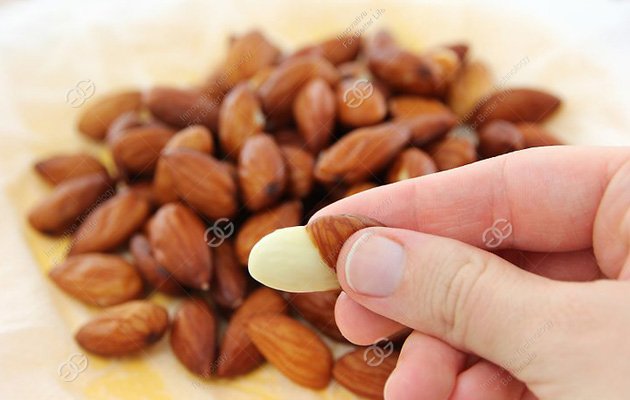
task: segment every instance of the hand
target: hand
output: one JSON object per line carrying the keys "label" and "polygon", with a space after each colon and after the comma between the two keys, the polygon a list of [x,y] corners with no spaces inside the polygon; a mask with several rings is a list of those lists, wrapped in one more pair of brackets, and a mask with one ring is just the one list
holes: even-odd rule
{"label": "hand", "polygon": [[630,388],[630,148],[593,148],[564,146],[531,149],[483,161],[465,167],[372,189],[328,206],[316,215],[347,213],[365,215],[381,221],[388,228],[369,228],[356,233],[345,243],[337,263],[338,276],[344,291],[336,304],[336,321],[347,339],[366,346],[407,326],[414,329],[402,348],[400,359],[385,388],[386,399],[463,400],[527,399],[560,400],[628,399]]}

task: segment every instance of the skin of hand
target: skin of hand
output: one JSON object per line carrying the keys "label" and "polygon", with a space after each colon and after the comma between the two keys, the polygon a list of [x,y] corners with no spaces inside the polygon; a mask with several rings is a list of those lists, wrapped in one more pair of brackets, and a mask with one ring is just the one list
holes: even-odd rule
{"label": "skin of hand", "polygon": [[451,170],[372,189],[334,203],[314,215],[349,213],[369,216],[382,222],[388,228],[368,228],[355,233],[344,245],[337,263],[338,278],[344,291],[336,303],[336,319],[341,330],[351,342],[367,346],[406,327],[414,328],[402,347],[398,363],[385,388],[385,399],[462,400],[559,400],[628,399],[630,391],[630,148],[554,146],[520,151]]}

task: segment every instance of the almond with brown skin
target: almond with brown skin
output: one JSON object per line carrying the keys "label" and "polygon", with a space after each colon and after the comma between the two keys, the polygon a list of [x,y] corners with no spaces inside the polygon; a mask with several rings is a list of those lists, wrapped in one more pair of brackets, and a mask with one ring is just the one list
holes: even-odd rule
{"label": "almond with brown skin", "polygon": [[143,289],[142,280],[135,268],[124,259],[118,256],[95,253],[90,253],[70,257],[49,271],[49,275],[56,284],[67,293],[89,305],[102,306],[109,306],[119,304],[139,297]]}
{"label": "almond with brown skin", "polygon": [[239,184],[245,205],[249,210],[256,211],[274,204],[285,191],[287,173],[285,163],[281,151],[271,135],[264,134],[258,134],[246,140],[238,158],[238,172]]}
{"label": "almond with brown skin", "polygon": [[315,178],[324,183],[335,183],[341,181],[348,183],[356,183],[376,174],[392,160],[408,142],[410,137],[410,131],[406,127],[393,123],[385,123],[379,125],[358,129],[349,133],[329,148],[320,154],[315,167]]}
{"label": "almond with brown skin", "polygon": [[378,400],[384,398],[384,391],[385,385],[389,377],[396,366],[399,355],[397,351],[393,351],[390,355],[384,358],[376,360],[371,363],[366,353],[370,348],[359,348],[346,354],[337,360],[333,368],[333,375],[336,381],[350,391],[362,397]]}
{"label": "almond with brown skin", "polygon": [[285,145],[280,147],[284,157],[285,163],[288,170],[288,192],[297,199],[303,198],[309,195],[313,187],[314,177],[313,172],[315,161],[312,155],[298,147]]}
{"label": "almond with brown skin", "polygon": [[53,156],[40,161],[35,164],[35,170],[42,178],[52,185],[56,185],[67,180],[82,176],[101,173],[107,176],[107,171],[103,165],[93,156],[83,153],[76,154],[68,154]]}
{"label": "almond with brown skin", "polygon": [[141,116],[140,112],[133,110],[135,111],[129,111],[119,115],[116,119],[112,121],[108,128],[106,136],[107,142],[110,146],[116,139],[125,134],[128,129],[139,127],[144,125],[147,121]]}
{"label": "almond with brown skin", "polygon": [[242,83],[233,88],[225,98],[221,106],[219,117],[219,138],[222,150],[232,159],[237,159],[241,149],[248,138],[262,131],[265,124],[265,117],[261,109],[260,103],[256,95],[248,83]]}
{"label": "almond with brown skin", "polygon": [[329,337],[338,341],[343,342],[347,341],[341,333],[336,323],[334,310],[337,299],[341,291],[339,290],[321,292],[292,294],[289,298],[289,302],[298,315],[303,318]]}
{"label": "almond with brown skin", "polygon": [[525,147],[524,137],[519,129],[513,124],[509,122],[500,120],[495,120],[483,126],[479,132],[479,153],[484,157],[492,157],[506,153],[522,149]]}
{"label": "almond with brown skin", "polygon": [[212,291],[212,298],[215,304],[225,309],[232,310],[236,309],[243,303],[247,289],[247,278],[244,269],[239,265],[232,242],[226,241],[214,248],[214,260],[213,264],[214,272]]}
{"label": "almond with brown skin", "polygon": [[526,123],[515,124],[523,136],[524,140],[524,145],[526,148],[531,147],[545,146],[560,145],[565,144],[555,137],[545,129],[538,124]]}
{"label": "almond with brown skin", "polygon": [[214,98],[195,89],[186,89],[163,87],[154,87],[144,94],[144,102],[154,117],[170,125],[181,128],[191,125],[200,124],[205,126],[214,131],[217,129],[218,113],[220,103],[220,99]]}
{"label": "almond with brown skin", "polygon": [[454,114],[448,112],[443,113],[428,114],[405,118],[395,119],[394,122],[410,130],[411,136],[411,143],[416,146],[422,146],[442,136],[454,127],[458,122]]}
{"label": "almond with brown skin", "polygon": [[274,133],[274,136],[277,144],[281,146],[291,146],[296,147],[302,149],[309,150],[303,138],[296,130],[290,129],[284,129]]}
{"label": "almond with brown skin", "polygon": [[117,165],[128,174],[139,175],[148,175],[152,174],[154,170],[161,151],[175,132],[167,128],[156,126],[142,126],[144,127],[131,128],[112,142],[111,147],[112,155]]}
{"label": "almond with brown skin", "polygon": [[464,65],[450,86],[448,96],[448,104],[455,114],[461,119],[468,119],[474,108],[477,103],[488,96],[493,91],[495,84],[494,76],[488,66],[478,61],[472,61]]}
{"label": "almond with brown skin", "polygon": [[148,223],[147,231],[149,239],[156,261],[174,276],[177,281],[189,287],[205,290],[209,288],[212,270],[211,249],[205,242],[205,227],[201,220],[188,208],[180,204],[171,203],[161,207]]}
{"label": "almond with brown skin", "polygon": [[316,153],[329,144],[335,121],[335,99],[334,94],[328,83],[323,78],[317,78],[310,81],[301,88],[297,95],[293,104],[293,114],[300,133],[309,149]]}
{"label": "almond with brown skin", "polygon": [[252,318],[247,325],[247,333],[258,349],[271,364],[287,377],[299,385],[314,389],[322,389],[327,386],[331,378],[333,359],[330,350],[318,335],[296,320],[281,314],[259,316]]}
{"label": "almond with brown skin", "polygon": [[234,39],[229,49],[224,66],[224,74],[218,77],[226,82],[222,85],[229,88],[234,86],[238,83],[251,77],[261,70],[275,63],[280,55],[280,50],[267,39],[260,31],[254,30]]}
{"label": "almond with brown skin", "polygon": [[255,245],[257,241],[267,234],[281,228],[298,225],[300,222],[302,214],[302,207],[300,202],[296,201],[291,201],[277,206],[269,210],[255,214],[250,217],[244,222],[239,231],[236,238],[235,248],[238,260],[243,265],[247,265],[249,255],[253,246]]}
{"label": "almond with brown skin", "polygon": [[430,148],[429,153],[440,171],[446,170],[462,166],[473,162],[477,160],[477,154],[475,145],[468,137],[454,136],[448,136]]}
{"label": "almond with brown skin", "polygon": [[360,40],[357,38],[350,35],[340,36],[328,39],[318,44],[305,47],[293,53],[290,57],[295,57],[309,55],[315,55],[325,58],[334,65],[350,62],[357,57],[360,47]]}
{"label": "almond with brown skin", "polygon": [[172,177],[174,188],[179,197],[197,211],[211,219],[228,218],[234,215],[238,206],[236,195],[236,185],[233,177],[223,164],[210,156],[196,151],[185,149],[170,149],[162,154],[162,159],[165,163]]}
{"label": "almond with brown skin", "polygon": [[83,222],[74,236],[70,254],[78,254],[92,252],[100,252],[112,250],[123,244],[138,230],[143,226],[150,213],[150,205],[147,200],[130,191],[120,193],[98,206]]}
{"label": "almond with brown skin", "polygon": [[248,322],[254,317],[260,315],[266,316],[286,312],[287,308],[286,302],[279,293],[271,289],[262,287],[253,292],[235,312],[229,322],[221,344],[219,358],[222,362],[218,364],[217,373],[218,377],[233,377],[245,374],[259,366],[264,360],[262,356],[247,334],[246,329]]}
{"label": "almond with brown skin", "polygon": [[398,96],[389,99],[388,104],[391,116],[395,118],[406,118],[429,114],[450,114],[451,110],[443,103],[436,99],[417,96]]}
{"label": "almond with brown skin", "polygon": [[561,102],[559,98],[549,93],[540,90],[524,88],[517,88],[513,89],[507,89],[494,93],[486,99],[482,99],[475,107],[475,110],[470,122],[475,126],[480,126],[495,120],[504,120],[510,122],[541,122],[552,115],[559,107]]}
{"label": "almond with brown skin", "polygon": [[78,123],[78,128],[80,132],[96,140],[101,140],[105,138],[108,129],[110,125],[117,117],[126,112],[138,110],[142,105],[140,92],[136,91],[130,91],[112,94],[98,99],[88,106],[81,116]]}
{"label": "almond with brown skin", "polygon": [[129,248],[135,262],[135,264],[143,278],[147,282],[156,290],[170,295],[177,296],[184,294],[186,290],[175,279],[172,274],[163,268],[154,257],[152,249],[148,239],[143,234],[135,234],[130,241]]}
{"label": "almond with brown skin", "polygon": [[170,340],[171,347],[180,362],[191,372],[204,378],[208,378],[213,374],[216,350],[217,336],[217,319],[214,313],[203,300],[193,298],[184,301],[175,314],[172,325]]}
{"label": "almond with brown skin", "polygon": [[332,64],[328,61],[320,57],[314,56],[304,56],[287,60],[281,64],[271,73],[269,77],[261,86],[259,90],[259,94],[266,114],[271,116],[278,115],[289,115],[295,97],[304,84],[317,77],[324,79],[329,85],[335,85],[339,79],[339,74]]}
{"label": "almond with brown skin", "polygon": [[438,78],[440,90],[440,95],[445,94],[446,90],[456,78],[459,72],[462,67],[462,63],[457,53],[453,50],[447,47],[437,47],[423,54],[439,66]]}
{"label": "almond with brown skin", "polygon": [[104,357],[116,357],[130,355],[160,340],[168,328],[168,313],[164,308],[148,301],[137,300],[109,308],[81,327],[74,337],[81,347],[90,352]]}
{"label": "almond with brown skin", "polygon": [[431,157],[425,152],[416,148],[411,148],[400,153],[389,170],[387,176],[387,182],[392,183],[407,179],[413,178],[437,172],[437,167]]}
{"label": "almond with brown skin", "polygon": [[28,220],[32,227],[43,233],[52,234],[70,233],[79,227],[83,215],[90,211],[92,207],[110,197],[116,191],[111,185],[109,177],[100,173],[78,177],[61,183],[54,188],[53,192],[42,200],[29,212]]}
{"label": "almond with brown skin", "polygon": [[336,88],[336,100],[338,112],[338,119],[342,124],[353,127],[358,127],[372,125],[378,123],[384,119],[387,113],[387,105],[385,97],[379,86],[364,78],[352,78],[342,80]]}

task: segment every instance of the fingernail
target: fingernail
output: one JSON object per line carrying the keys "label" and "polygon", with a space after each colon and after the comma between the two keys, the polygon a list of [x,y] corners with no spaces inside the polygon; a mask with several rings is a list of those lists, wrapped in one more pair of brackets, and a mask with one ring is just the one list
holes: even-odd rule
{"label": "fingernail", "polygon": [[366,233],[355,242],[347,255],[345,266],[346,281],[353,290],[359,294],[376,297],[386,297],[394,293],[400,284],[403,276],[405,257],[404,248],[397,242],[382,236],[370,233]]}

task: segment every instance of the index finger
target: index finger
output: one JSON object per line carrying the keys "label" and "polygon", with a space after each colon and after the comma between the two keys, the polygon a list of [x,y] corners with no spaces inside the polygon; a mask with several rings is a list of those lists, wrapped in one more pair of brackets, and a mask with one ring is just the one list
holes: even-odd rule
{"label": "index finger", "polygon": [[338,201],[317,212],[313,217],[332,214],[357,214],[371,217],[390,227],[408,229],[456,239],[475,246],[495,249],[508,248],[541,252],[574,251],[592,247],[593,226],[598,207],[610,179],[628,157],[628,149],[595,147],[554,146],[529,149],[482,161],[459,168],[375,188]]}

